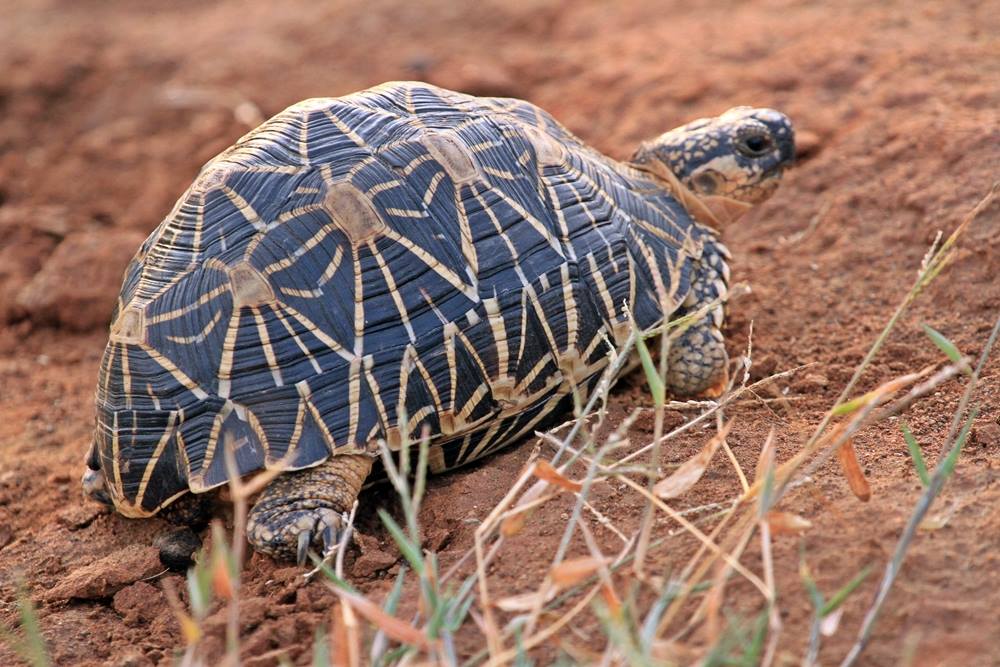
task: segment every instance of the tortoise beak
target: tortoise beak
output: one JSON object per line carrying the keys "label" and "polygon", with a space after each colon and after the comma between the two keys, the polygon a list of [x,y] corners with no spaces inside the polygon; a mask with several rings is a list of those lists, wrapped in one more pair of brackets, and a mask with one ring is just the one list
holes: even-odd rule
{"label": "tortoise beak", "polygon": [[82,478],[82,483],[84,494],[94,500],[108,506],[112,506],[113,502],[106,489],[106,482],[104,474],[101,470],[94,470],[88,466]]}

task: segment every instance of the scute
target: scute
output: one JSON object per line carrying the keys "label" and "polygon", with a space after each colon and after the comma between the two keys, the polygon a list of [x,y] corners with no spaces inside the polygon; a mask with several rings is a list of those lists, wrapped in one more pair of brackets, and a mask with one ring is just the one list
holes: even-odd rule
{"label": "scute", "polygon": [[323,207],[333,220],[336,225],[346,234],[352,243],[356,245],[380,235],[386,227],[366,195],[355,186],[347,182],[340,182],[330,186],[324,199]]}
{"label": "scute", "polygon": [[[395,82],[340,99],[311,99],[281,112],[210,163],[138,255],[126,279],[102,372],[98,401],[102,465],[129,469],[119,494],[136,513],[153,513],[186,489],[201,492],[227,482],[223,449],[230,443],[240,475],[264,468],[297,469],[317,464],[333,454],[372,451],[378,437],[397,447],[430,430],[436,468],[459,466],[543,425],[558,406],[568,404],[573,387],[592,388],[608,360],[606,340],[622,337],[626,302],[640,327],[652,327],[662,318],[661,303],[680,307],[691,288],[693,267],[715,236],[691,220],[682,205],[638,173],[587,148],[549,115],[524,101],[469,97],[424,84]],[[121,429],[121,414],[145,426],[140,430]]]}

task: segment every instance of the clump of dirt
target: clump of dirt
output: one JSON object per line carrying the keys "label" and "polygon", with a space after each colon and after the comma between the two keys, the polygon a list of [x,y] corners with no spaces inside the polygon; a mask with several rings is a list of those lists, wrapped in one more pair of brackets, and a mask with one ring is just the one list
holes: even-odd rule
{"label": "clump of dirt", "polygon": [[[806,363],[810,368],[728,413],[737,420],[729,440],[743,469],[753,471],[762,442],[773,427],[781,460],[790,456],[810,433],[910,284],[935,234],[951,230],[994,181],[1000,161],[999,16],[989,3],[853,3],[831,6],[785,0],[691,3],[636,0],[627,3],[491,2],[462,6],[447,2],[265,3],[75,3],[64,5],[28,0],[7,7],[0,39],[0,195],[0,623],[14,624],[16,580],[22,576],[38,602],[46,639],[57,664],[170,664],[182,639],[163,592],[165,585],[183,591],[183,577],[162,572],[152,544],[172,527],[162,520],[130,521],[82,501],[79,480],[90,431],[97,370],[122,271],[143,237],[155,227],[204,163],[260,120],[305,97],[341,95],[385,80],[415,78],[476,94],[522,96],[546,108],[588,142],[617,158],[627,158],[640,141],[691,119],[743,104],[775,107],[791,115],[800,131],[801,161],[774,198],[723,233],[735,256],[733,277],[752,286],[752,294],[731,303],[727,333],[732,355],[741,353],[753,323],[754,378]],[[915,665],[989,665],[1000,661],[1000,513],[999,367],[994,361],[985,370],[974,437],[936,510],[940,527],[919,536],[872,637],[865,664],[893,665],[909,646]],[[854,443],[873,491],[868,504],[853,498],[834,463],[781,507],[813,521],[803,538],[781,538],[774,553],[784,627],[780,652],[800,660],[812,614],[798,575],[802,552],[822,591],[833,592],[865,565],[884,567],[921,488],[895,423],[863,432]],[[1000,308],[1000,206],[993,204],[969,230],[953,263],[904,320],[859,389],[939,360],[917,325],[927,321],[975,356]],[[314,628],[326,624],[334,596],[319,583],[304,584],[299,570],[254,554],[246,566],[241,633],[246,664],[275,664],[280,650],[297,664],[309,663]],[[476,525],[503,496],[532,450],[527,443],[467,469],[433,479],[421,514],[427,541],[447,568],[469,549]],[[545,573],[571,504],[559,498],[536,511],[521,533],[507,540],[489,574],[490,589],[510,594],[531,591]],[[385,486],[363,496],[359,543],[347,562],[353,584],[376,599],[390,587],[401,561],[373,511],[377,505],[398,510]],[[921,403],[905,417],[932,462],[937,458],[961,384],[955,382]],[[850,646],[877,584],[872,576],[847,602],[839,633],[824,641],[821,662],[837,662]],[[732,497],[740,482],[721,456],[677,509],[696,507]],[[643,513],[637,498],[610,484],[595,491],[612,522],[634,528]],[[637,376],[617,387],[610,408],[613,422],[650,398]],[[664,464],[680,463],[699,449],[703,433],[677,439],[664,453]],[[760,604],[757,592],[734,582],[726,603],[749,614]],[[222,654],[225,619],[219,610],[207,622],[211,655]],[[681,567],[693,547],[683,545],[655,565],[664,572]],[[565,640],[586,647],[597,622],[588,616]],[[621,548],[615,535],[596,520],[592,527],[604,549]],[[650,439],[653,423],[644,415],[634,427],[635,441]],[[479,649],[473,632],[457,648],[466,655]],[[0,645],[0,664],[15,658]],[[761,568],[751,549],[744,564]]]}

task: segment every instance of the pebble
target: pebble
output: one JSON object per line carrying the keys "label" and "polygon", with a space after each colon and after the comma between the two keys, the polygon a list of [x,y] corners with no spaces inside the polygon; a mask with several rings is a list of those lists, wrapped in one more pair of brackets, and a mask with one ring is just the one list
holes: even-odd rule
{"label": "pebble", "polygon": [[973,433],[973,441],[981,447],[996,448],[1000,447],[1000,424],[989,422],[984,424],[975,426]]}
{"label": "pebble", "polygon": [[44,594],[42,599],[49,601],[76,599],[89,599],[93,600],[111,597],[120,590],[133,583],[154,576],[163,570],[157,555],[157,549],[151,546],[131,545],[72,571]]}

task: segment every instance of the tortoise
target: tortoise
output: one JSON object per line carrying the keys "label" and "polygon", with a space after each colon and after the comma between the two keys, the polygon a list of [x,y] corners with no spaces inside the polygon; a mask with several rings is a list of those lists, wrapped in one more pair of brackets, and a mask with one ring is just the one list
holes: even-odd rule
{"label": "tortoise", "polygon": [[343,512],[353,505],[383,441],[393,450],[426,434],[432,472],[454,468],[518,441],[594,389],[609,361],[609,346],[622,346],[633,324],[645,331],[687,314],[705,311],[670,347],[666,384],[678,396],[709,392],[725,378],[727,361],[722,332],[729,254],[713,226],[770,197],[795,151],[790,119],[775,110],[740,107],[678,128],[641,145],[629,163],[618,162],[590,148],[539,107],[518,99],[473,97],[423,83],[392,82],[340,98],[307,99],[277,114],[209,162],[127,266],[99,375],[94,436],[83,481],[85,492],[130,517],[151,517],[187,492],[202,493],[229,482],[224,452],[229,447],[239,474],[279,469],[248,514],[247,537],[257,551],[302,562],[313,545],[326,553],[337,543]]}

